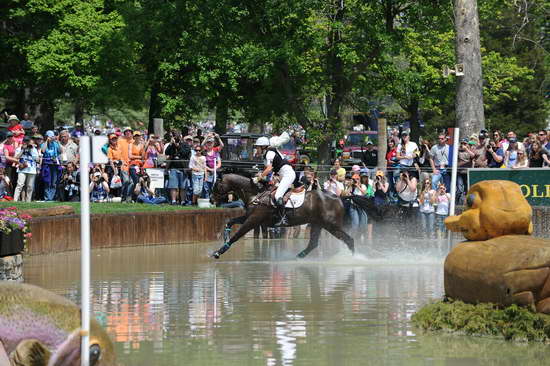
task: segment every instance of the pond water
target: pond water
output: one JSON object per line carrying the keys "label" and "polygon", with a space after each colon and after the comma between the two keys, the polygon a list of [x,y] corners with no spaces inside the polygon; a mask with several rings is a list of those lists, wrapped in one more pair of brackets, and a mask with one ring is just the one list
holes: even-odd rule
{"label": "pond water", "polygon": [[[359,254],[352,258],[340,243],[324,243],[305,260],[295,261],[294,257],[306,244],[300,239],[289,241],[276,240],[256,241],[247,239],[237,244],[217,262],[207,256],[220,244],[177,245],[98,250],[93,251],[92,272],[92,299],[94,314],[114,339],[119,361],[125,365],[375,365],[538,365],[550,360],[549,346],[513,344],[498,340],[439,334],[424,334],[411,325],[410,316],[424,304],[443,296],[443,255],[436,245],[419,241],[388,245],[382,241],[370,246],[358,245]],[[25,280],[79,302],[79,252],[53,255],[28,257],[25,263]]]}

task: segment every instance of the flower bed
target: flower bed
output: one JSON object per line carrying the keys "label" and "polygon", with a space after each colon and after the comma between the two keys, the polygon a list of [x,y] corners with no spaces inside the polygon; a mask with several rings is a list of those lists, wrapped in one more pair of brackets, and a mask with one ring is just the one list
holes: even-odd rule
{"label": "flower bed", "polygon": [[26,240],[30,238],[32,234],[30,233],[29,220],[32,218],[28,215],[19,213],[15,207],[10,207],[6,208],[0,209],[0,257],[12,255],[24,252]]}

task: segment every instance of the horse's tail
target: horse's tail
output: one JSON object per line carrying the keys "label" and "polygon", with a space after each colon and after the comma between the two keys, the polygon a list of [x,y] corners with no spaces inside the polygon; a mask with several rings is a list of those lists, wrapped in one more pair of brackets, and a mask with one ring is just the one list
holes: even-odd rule
{"label": "horse's tail", "polygon": [[351,196],[341,197],[342,201],[346,203],[345,201],[351,201],[348,203],[352,203],[361,209],[366,212],[369,219],[373,218],[376,222],[382,220],[383,216],[381,211],[374,202],[374,199],[362,196],[352,195]]}

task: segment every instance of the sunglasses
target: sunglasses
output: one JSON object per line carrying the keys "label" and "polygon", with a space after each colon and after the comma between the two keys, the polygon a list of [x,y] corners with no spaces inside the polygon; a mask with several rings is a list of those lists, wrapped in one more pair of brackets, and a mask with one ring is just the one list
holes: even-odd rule
{"label": "sunglasses", "polygon": [[543,133],[539,133],[538,136],[544,136],[547,134]]}
{"label": "sunglasses", "polygon": [[198,152],[201,152],[201,149],[197,149],[194,151]]}

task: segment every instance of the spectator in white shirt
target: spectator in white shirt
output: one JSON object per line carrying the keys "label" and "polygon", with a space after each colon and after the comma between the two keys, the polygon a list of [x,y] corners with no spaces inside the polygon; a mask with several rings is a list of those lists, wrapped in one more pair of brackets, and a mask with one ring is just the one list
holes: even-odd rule
{"label": "spectator in white shirt", "polygon": [[336,196],[340,196],[342,193],[344,189],[344,187],[343,183],[339,182],[337,178],[337,171],[333,169],[333,170],[330,171],[330,176],[329,180],[324,183],[324,190],[328,192],[330,192],[336,195]]}

